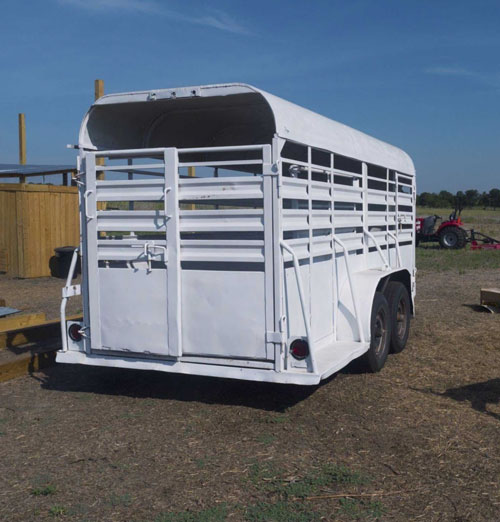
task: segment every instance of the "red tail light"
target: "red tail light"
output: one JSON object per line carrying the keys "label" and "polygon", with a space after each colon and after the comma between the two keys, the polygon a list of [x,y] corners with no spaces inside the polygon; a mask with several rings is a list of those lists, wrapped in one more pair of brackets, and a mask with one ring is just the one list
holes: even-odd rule
{"label": "red tail light", "polygon": [[302,360],[309,356],[309,346],[307,341],[300,339],[296,339],[291,343],[290,348],[290,352],[294,358],[298,360]]}
{"label": "red tail light", "polygon": [[81,326],[78,324],[74,323],[69,327],[68,332],[69,336],[73,341],[77,342],[81,341],[82,337],[82,335],[80,332]]}

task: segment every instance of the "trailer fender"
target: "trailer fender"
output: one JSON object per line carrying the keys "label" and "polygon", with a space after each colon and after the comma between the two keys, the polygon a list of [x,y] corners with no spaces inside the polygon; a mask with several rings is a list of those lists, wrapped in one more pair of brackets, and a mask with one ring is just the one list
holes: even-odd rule
{"label": "trailer fender", "polygon": [[[352,279],[354,295],[357,302],[357,306],[361,321],[365,341],[370,341],[371,334],[370,329],[371,310],[375,293],[378,289],[383,292],[384,283],[392,279],[393,276],[401,272],[401,268],[397,268],[388,271],[374,270],[367,270],[356,272],[352,274]],[[351,290],[347,280],[339,290],[339,299],[337,319],[337,339],[340,341],[359,341],[360,337],[358,331],[354,304],[352,299]]]}

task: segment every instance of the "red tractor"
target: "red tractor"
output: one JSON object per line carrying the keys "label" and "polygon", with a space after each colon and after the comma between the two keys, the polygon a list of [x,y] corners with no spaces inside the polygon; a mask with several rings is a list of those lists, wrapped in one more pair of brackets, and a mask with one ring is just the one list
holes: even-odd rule
{"label": "red tractor", "polygon": [[[442,248],[449,249],[460,249],[465,247],[470,241],[472,250],[500,250],[500,240],[496,239],[474,230],[467,230],[463,228],[460,216],[463,207],[458,206],[450,215],[448,221],[442,221],[441,217],[437,215],[430,216],[424,218],[420,217],[416,218],[416,247],[421,242],[438,242]],[[435,227],[438,220],[442,222],[436,230]]]}
{"label": "red tractor", "polygon": [[[462,226],[463,224],[460,217],[461,209],[457,212],[456,208],[451,214],[447,221],[442,221],[442,217],[435,215],[423,218],[422,217],[416,218],[416,246],[421,242],[438,242],[442,248],[451,249],[460,249],[465,247],[468,241],[468,233]],[[438,220],[441,220],[439,227],[435,228]]]}

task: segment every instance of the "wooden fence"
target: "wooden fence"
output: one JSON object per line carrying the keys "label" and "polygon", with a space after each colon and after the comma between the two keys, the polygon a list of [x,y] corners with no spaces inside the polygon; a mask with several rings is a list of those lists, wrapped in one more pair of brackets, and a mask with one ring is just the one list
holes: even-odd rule
{"label": "wooden fence", "polygon": [[12,276],[26,278],[47,276],[51,275],[50,262],[56,247],[79,244],[78,188],[65,186],[29,184],[0,184],[0,270],[5,271]]}

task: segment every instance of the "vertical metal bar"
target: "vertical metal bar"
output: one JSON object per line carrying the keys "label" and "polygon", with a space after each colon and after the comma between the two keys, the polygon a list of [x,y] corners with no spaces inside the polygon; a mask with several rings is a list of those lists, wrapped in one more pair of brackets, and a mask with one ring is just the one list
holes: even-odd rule
{"label": "vertical metal bar", "polygon": [[[266,331],[274,331],[274,312],[273,263],[273,198],[273,185],[272,180],[273,176],[272,163],[272,155],[271,146],[268,145],[263,148],[262,154],[263,162],[262,167],[264,230],[264,260],[265,282],[265,323]],[[274,343],[267,342],[266,347],[266,358],[273,359],[275,355],[275,348]]]}
{"label": "vertical metal bar", "polygon": [[[91,349],[102,349],[101,335],[100,312],[99,271],[98,263],[97,226],[97,207],[96,203],[97,199],[96,186],[96,162],[95,153],[86,153],[85,193],[94,195],[91,197],[83,198],[82,204],[85,209],[82,218],[85,224],[87,245],[86,252],[89,299]],[[85,214],[89,214],[87,218]]]}
{"label": "vertical metal bar", "polygon": [[169,148],[164,151],[166,193],[166,206],[169,216],[165,215],[168,257],[167,270],[167,317],[168,339],[168,354],[176,357],[182,356],[181,301],[181,280],[179,214],[178,189],[178,158],[177,149]]}
{"label": "vertical metal bar", "polygon": [[335,200],[334,177],[334,154],[330,153],[330,173],[331,177],[330,181],[331,199],[331,234],[332,256],[332,282],[334,286],[333,291],[333,338],[335,342],[337,339],[337,327],[338,305],[339,296],[337,263],[335,243],[334,239],[335,229]]}
{"label": "vertical metal bar", "polygon": [[[282,311],[283,285],[284,265],[282,261],[281,249],[279,247],[279,243],[282,238],[281,222],[282,208],[282,203],[280,187],[282,182],[281,161],[280,157],[281,149],[284,144],[284,140],[274,136],[272,143],[272,168],[276,170],[276,176],[272,176],[273,224],[273,248],[274,300],[274,331],[284,333],[286,329],[285,319]],[[275,344],[275,371],[282,371],[284,367],[284,356],[283,345]]]}
{"label": "vertical metal bar", "polygon": [[[88,255],[88,244],[87,240],[88,234],[84,213],[84,207],[83,194],[85,190],[85,183],[80,182],[78,186],[79,212],[80,232],[81,271],[82,271],[81,283],[83,307],[83,315],[84,325],[90,333],[90,317],[89,292]],[[81,150],[77,160],[77,179],[80,180],[86,177],[86,153]],[[84,349],[87,354],[90,354],[90,338],[86,335],[83,339]]]}
{"label": "vertical metal bar", "polygon": [[[311,166],[312,160],[312,150],[310,146],[307,149],[307,173],[308,209],[308,235],[309,239],[308,246],[309,252],[308,283],[309,294],[308,296],[309,322],[312,326],[312,299],[313,301],[312,290],[313,264],[313,223],[312,200],[312,170]],[[309,341],[310,345],[312,342],[312,337]]]}
{"label": "vertical metal bar", "polygon": [[[368,188],[367,169],[367,165],[364,161],[362,164],[362,196],[363,226],[363,230],[369,230],[368,215]],[[368,261],[369,247],[365,237],[363,234],[363,247],[364,265],[365,269],[368,268]]]}

